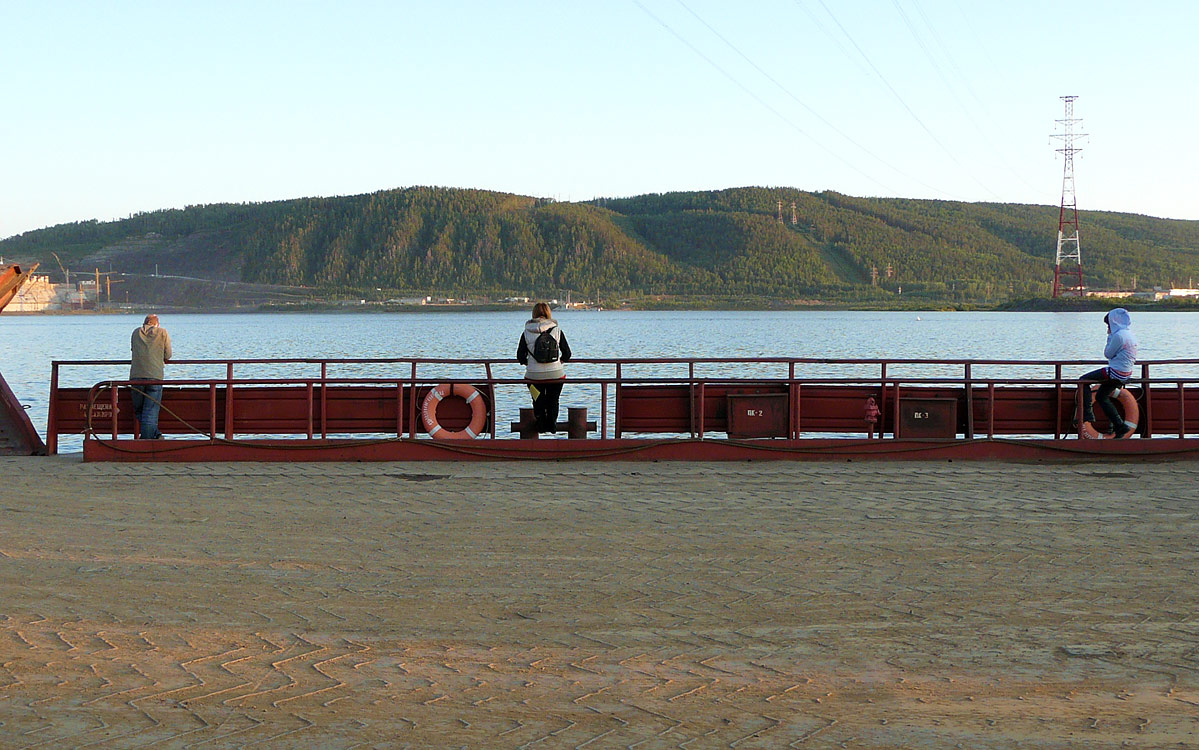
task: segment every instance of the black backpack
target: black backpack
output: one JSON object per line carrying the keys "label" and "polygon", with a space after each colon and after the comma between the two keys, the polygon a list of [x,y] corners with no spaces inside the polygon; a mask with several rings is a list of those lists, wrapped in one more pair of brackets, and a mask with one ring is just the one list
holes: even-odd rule
{"label": "black backpack", "polygon": [[558,341],[551,333],[556,327],[555,325],[539,334],[533,345],[532,354],[534,360],[540,363],[550,363],[558,361],[560,354]]}

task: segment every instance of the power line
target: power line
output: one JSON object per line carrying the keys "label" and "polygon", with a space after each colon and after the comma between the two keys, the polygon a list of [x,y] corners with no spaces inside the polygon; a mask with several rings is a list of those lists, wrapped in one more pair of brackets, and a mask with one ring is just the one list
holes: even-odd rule
{"label": "power line", "polygon": [[818,0],[821,6],[845,36],[850,43],[879,79],[895,98],[903,108],[943,152],[978,185],[998,200],[999,196],[976,177],[970,169],[966,167],[915,112],[866,54],[823,0]]}
{"label": "power line", "polygon": [[[900,0],[892,0],[893,4],[910,32],[958,105],[1000,163],[1030,190],[1038,190],[1021,173],[1014,169],[994,142],[985,128],[979,122],[964,101],[958,96],[953,84],[943,71],[931,49],[927,46],[904,10]],[[962,74],[952,55],[921,6],[918,0],[908,0],[919,15],[935,44],[966,90],[983,111],[987,114],[987,107],[977,94],[967,77]]]}
{"label": "power line", "polygon": [[989,68],[994,69],[998,68],[993,57],[991,55],[989,49],[984,43],[982,39],[977,33],[971,20],[966,14],[958,0],[953,0],[954,4],[966,27],[974,39],[975,45],[975,49],[981,50],[987,62]]}
{"label": "power line", "polygon": [[896,191],[879,180],[863,171],[829,148],[773,107],[705,54],[652,12],[639,0],[632,0],[640,9],[677,39],[770,112],[822,150],[862,176],[891,193],[898,193]]}
{"label": "power line", "polygon": [[710,31],[763,76],[798,104],[844,139],[880,163],[906,178],[914,181],[931,190],[952,197],[956,197],[949,193],[926,183],[921,179],[902,170],[879,156],[844,132],[797,96],[760,66],[716,29],[681,0],[675,0]]}
{"label": "power line", "polygon": [[857,67],[862,73],[869,73],[869,71],[862,66],[860,60],[853,56],[837,36],[828,30],[818,16],[799,0],[793,0],[796,6],[800,8],[808,17],[817,28],[840,49],[845,58]]}

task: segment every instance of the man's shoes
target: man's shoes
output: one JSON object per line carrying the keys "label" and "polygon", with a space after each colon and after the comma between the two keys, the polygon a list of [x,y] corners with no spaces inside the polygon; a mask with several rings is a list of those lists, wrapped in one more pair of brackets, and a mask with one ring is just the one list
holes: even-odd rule
{"label": "man's shoes", "polygon": [[1115,430],[1113,433],[1114,439],[1126,439],[1130,437],[1136,432],[1136,425],[1129,425],[1125,424]]}

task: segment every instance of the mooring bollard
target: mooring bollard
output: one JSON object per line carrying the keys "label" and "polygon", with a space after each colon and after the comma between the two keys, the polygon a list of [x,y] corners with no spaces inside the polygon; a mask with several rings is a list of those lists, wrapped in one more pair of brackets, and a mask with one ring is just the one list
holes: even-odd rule
{"label": "mooring bollard", "polygon": [[539,437],[534,410],[531,408],[519,408],[519,421],[512,424],[511,429],[518,432],[520,439],[538,439]]}
{"label": "mooring bollard", "polygon": [[[586,439],[588,431],[587,412],[587,407],[572,407],[568,409],[567,434],[570,439]],[[594,423],[591,423],[591,429],[594,429]]]}
{"label": "mooring bollard", "polygon": [[[568,439],[586,439],[589,432],[598,429],[595,421],[587,421],[587,407],[569,407],[568,412],[568,418],[566,422],[558,422],[555,427],[559,430],[566,430]],[[532,408],[520,408],[519,413],[519,421],[510,423],[510,430],[519,434],[520,439],[539,439],[536,422]]]}

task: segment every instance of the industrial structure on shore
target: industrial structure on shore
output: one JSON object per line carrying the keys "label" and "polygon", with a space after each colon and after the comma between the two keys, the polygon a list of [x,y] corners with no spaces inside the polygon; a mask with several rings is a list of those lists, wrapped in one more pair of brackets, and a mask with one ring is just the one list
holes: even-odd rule
{"label": "industrial structure on shore", "polygon": [[[1051,134],[1052,138],[1060,139],[1063,145],[1056,150],[1063,155],[1063,174],[1053,278],[1052,297],[1134,298],[1149,301],[1199,297],[1199,291],[1189,280],[1187,287],[1177,287],[1172,284],[1169,288],[1155,286],[1149,291],[1137,292],[1135,278],[1131,290],[1091,290],[1085,286],[1082,268],[1077,203],[1075,190],[1074,155],[1082,150],[1074,144],[1089,134],[1074,131],[1076,126],[1081,124],[1081,119],[1074,117],[1074,102],[1078,96],[1061,96],[1064,103],[1064,118],[1057,121],[1062,131]],[[1063,270],[1063,260],[1067,266]]]}
{"label": "industrial structure on shore", "polygon": [[86,310],[95,309],[104,303],[104,283],[98,284],[92,279],[85,279],[72,284],[50,282],[49,275],[30,275],[6,307],[7,312],[21,313],[70,310]]}
{"label": "industrial structure on shore", "polygon": [[6,266],[0,257],[0,269],[4,274],[3,288],[0,292],[0,309],[5,309],[9,312],[23,313],[52,311],[97,309],[111,302],[112,285],[123,283],[111,277],[122,275],[109,272],[101,272],[98,268],[88,273],[75,273],[75,283],[71,284],[72,273],[59,263],[64,279],[64,283],[53,283],[49,274],[35,274],[39,264],[34,264],[23,271],[20,265]]}

